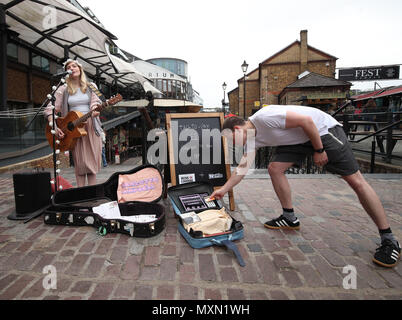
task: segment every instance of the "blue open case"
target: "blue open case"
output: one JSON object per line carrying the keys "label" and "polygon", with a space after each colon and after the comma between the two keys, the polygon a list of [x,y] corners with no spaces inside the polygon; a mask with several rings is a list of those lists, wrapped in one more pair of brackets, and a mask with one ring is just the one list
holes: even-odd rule
{"label": "blue open case", "polygon": [[175,214],[179,216],[178,229],[180,233],[192,248],[198,249],[215,245],[224,246],[233,252],[239,264],[244,267],[245,265],[244,261],[236,245],[233,241],[242,239],[244,236],[244,229],[242,223],[236,220],[232,217],[233,221],[229,232],[221,235],[205,236],[195,233],[190,233],[183,227],[182,222],[181,215],[186,212],[193,211],[197,214],[203,211],[211,209],[220,209],[224,206],[220,200],[213,200],[214,204],[210,207],[206,206],[205,203],[191,207],[186,204],[183,199],[188,196],[191,195],[203,197],[211,195],[214,189],[211,184],[204,182],[194,182],[171,187],[168,190],[168,197],[172,204]]}

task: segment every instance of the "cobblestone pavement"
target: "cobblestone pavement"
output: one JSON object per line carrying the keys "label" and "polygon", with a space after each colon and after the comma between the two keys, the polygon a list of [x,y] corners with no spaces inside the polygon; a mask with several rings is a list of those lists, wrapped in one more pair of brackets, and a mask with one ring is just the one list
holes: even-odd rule
{"label": "cobblestone pavement", "polygon": [[[0,180],[0,299],[136,299],[187,300],[228,299],[232,300],[287,299],[402,299],[402,262],[395,269],[386,269],[375,266],[372,262],[372,256],[379,244],[378,232],[345,182],[333,176],[301,176],[290,178],[296,212],[301,222],[301,231],[273,231],[263,227],[264,221],[278,216],[281,212],[280,204],[276,199],[268,175],[258,175],[245,179],[235,189],[236,210],[232,216],[243,222],[245,229],[245,239],[236,242],[247,265],[243,268],[239,266],[232,253],[220,247],[193,250],[178,233],[177,222],[171,206],[167,200],[162,201],[166,208],[167,222],[165,230],[155,238],[139,239],[119,234],[109,234],[104,237],[98,236],[93,228],[85,227],[45,226],[42,216],[26,224],[6,219],[15,206],[12,179],[12,174],[2,174]],[[368,180],[378,193],[386,209],[394,234],[402,241],[402,187],[401,176],[394,176],[389,179],[368,176]],[[43,286],[44,275],[43,268],[49,264],[57,268],[57,289],[45,290]],[[349,274],[343,273],[343,267],[353,265],[357,271],[357,289],[347,290],[343,288],[343,279]],[[119,166],[110,166],[99,173],[99,182],[105,181],[113,172],[130,169],[135,164],[125,163]],[[71,181],[75,181],[72,170],[68,169],[62,175]]]}

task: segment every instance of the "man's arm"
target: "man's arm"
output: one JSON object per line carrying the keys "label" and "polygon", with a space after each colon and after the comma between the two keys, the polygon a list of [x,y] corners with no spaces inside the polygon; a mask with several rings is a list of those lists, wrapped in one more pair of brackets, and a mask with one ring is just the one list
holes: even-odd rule
{"label": "man's arm", "polygon": [[[286,129],[292,128],[296,128],[301,127],[309,138],[315,151],[318,150],[323,149],[323,146],[319,132],[315,124],[310,116],[302,115],[292,111],[287,111],[286,116]],[[328,157],[325,151],[321,153],[314,152],[314,161],[317,165],[322,166],[328,162]]]}
{"label": "man's arm", "polygon": [[243,179],[251,165],[254,161],[256,152],[254,151],[243,155],[238,166],[234,171],[229,179],[225,184],[223,187],[218,190],[215,191],[211,196],[211,198],[221,199],[224,195],[239,183]]}

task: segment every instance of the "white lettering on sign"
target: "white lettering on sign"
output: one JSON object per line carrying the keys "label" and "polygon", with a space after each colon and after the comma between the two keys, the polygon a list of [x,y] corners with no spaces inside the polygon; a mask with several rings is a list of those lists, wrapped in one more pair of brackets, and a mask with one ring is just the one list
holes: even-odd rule
{"label": "white lettering on sign", "polygon": [[360,79],[370,79],[379,78],[380,76],[380,74],[381,68],[375,68],[371,69],[357,69],[355,72],[355,78]]}

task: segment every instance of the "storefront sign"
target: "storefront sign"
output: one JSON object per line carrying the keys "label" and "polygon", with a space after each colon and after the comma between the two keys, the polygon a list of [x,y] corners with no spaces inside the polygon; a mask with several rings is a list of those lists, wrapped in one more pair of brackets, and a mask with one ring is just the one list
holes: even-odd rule
{"label": "storefront sign", "polygon": [[399,79],[400,68],[397,64],[392,66],[386,66],[364,67],[358,68],[340,69],[338,79],[345,81],[365,81],[380,80]]}
{"label": "storefront sign", "polygon": [[346,98],[346,92],[342,92],[340,93],[317,93],[307,94],[307,99],[339,99]]}
{"label": "storefront sign", "polygon": [[175,74],[171,73],[155,73],[149,72],[148,74],[148,78],[175,78]]}

